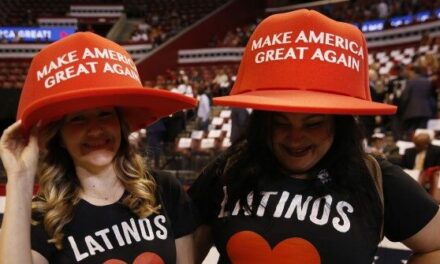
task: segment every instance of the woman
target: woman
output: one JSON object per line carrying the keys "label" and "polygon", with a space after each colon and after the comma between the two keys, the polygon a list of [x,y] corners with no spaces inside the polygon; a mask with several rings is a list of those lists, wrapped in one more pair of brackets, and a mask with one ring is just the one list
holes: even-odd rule
{"label": "woman", "polygon": [[[245,136],[206,168],[190,189],[190,194],[200,213],[200,225],[194,234],[197,253],[197,262],[201,261],[214,242],[220,254],[219,263],[372,263],[383,232],[390,240],[403,242],[415,252],[409,263],[438,263],[440,254],[440,215],[438,205],[402,170],[384,160],[378,160],[383,180],[378,183],[370,173],[366,162],[368,158],[362,147],[362,134],[353,115],[366,114],[390,114],[396,111],[395,107],[371,101],[368,84],[368,69],[366,44],[361,32],[351,25],[334,21],[314,11],[298,10],[289,13],[274,15],[261,22],[251,37],[246,48],[235,85],[229,96],[214,98],[214,104],[254,109]],[[383,183],[383,190],[374,186]]]}
{"label": "woman", "polygon": [[[0,238],[0,263],[193,263],[192,233],[195,227],[188,198],[176,180],[166,175],[149,173],[143,159],[128,142],[129,132],[163,116],[181,109],[195,106],[195,100],[186,97],[142,87],[133,62],[125,50],[117,44],[91,33],[76,33],[44,49],[33,59],[21,97],[17,122],[5,130],[0,141],[0,155],[8,176],[6,206]],[[39,190],[33,200],[32,196],[35,174],[39,182]]]}

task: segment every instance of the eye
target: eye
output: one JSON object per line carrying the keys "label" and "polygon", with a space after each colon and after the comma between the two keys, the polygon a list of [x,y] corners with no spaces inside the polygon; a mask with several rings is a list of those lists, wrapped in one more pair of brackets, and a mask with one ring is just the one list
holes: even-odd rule
{"label": "eye", "polygon": [[99,117],[104,119],[113,117],[115,116],[115,112],[113,111],[103,111],[99,113]]}
{"label": "eye", "polygon": [[84,122],[86,119],[84,115],[76,115],[74,116],[68,117],[67,119],[67,123],[72,123],[74,124]]}
{"label": "eye", "polygon": [[305,124],[305,127],[310,128],[315,128],[320,127],[323,123],[323,121],[313,121],[315,122],[310,122]]}
{"label": "eye", "polygon": [[276,117],[273,121],[273,125],[279,127],[283,127],[288,126],[291,124],[285,120],[280,119],[276,119]]}

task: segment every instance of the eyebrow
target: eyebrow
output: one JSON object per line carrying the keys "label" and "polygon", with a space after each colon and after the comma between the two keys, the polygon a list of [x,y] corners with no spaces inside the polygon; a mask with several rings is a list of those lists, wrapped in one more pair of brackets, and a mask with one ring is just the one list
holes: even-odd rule
{"label": "eyebrow", "polygon": [[314,115],[310,115],[303,118],[303,120],[308,120],[313,118],[320,117],[324,118],[327,116],[323,114],[316,114]]}
{"label": "eyebrow", "polygon": [[[315,118],[320,117],[324,118],[328,115],[320,114],[313,114],[311,115],[305,116],[305,117],[301,119],[304,121]],[[284,115],[282,114],[284,113],[276,113],[275,115],[274,113],[274,118],[278,118],[289,119]]]}

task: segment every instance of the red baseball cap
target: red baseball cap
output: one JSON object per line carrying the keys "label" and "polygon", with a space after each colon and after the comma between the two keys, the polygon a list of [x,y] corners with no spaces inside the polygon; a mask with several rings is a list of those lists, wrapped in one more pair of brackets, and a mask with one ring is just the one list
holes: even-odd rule
{"label": "red baseball cap", "polygon": [[119,45],[105,38],[89,32],[80,32],[71,35],[44,48],[33,58],[21,95],[16,119],[21,119],[26,130],[41,120],[44,124],[61,118],[66,114],[92,108],[113,106],[121,108],[132,130],[136,130],[154,122],[159,119],[182,109],[195,107],[197,102],[192,98],[167,91],[143,87],[140,80],[135,64],[126,50]]}
{"label": "red baseball cap", "polygon": [[358,115],[379,114],[394,114],[398,108],[391,105],[373,102],[370,95],[368,75],[368,56],[366,42],[361,31],[353,25],[333,20],[315,11],[302,9],[286,13],[273,15],[261,22],[251,36],[245,49],[238,73],[236,82],[228,96],[214,98],[214,104],[236,107],[243,107],[271,111],[334,114],[354,114]]}

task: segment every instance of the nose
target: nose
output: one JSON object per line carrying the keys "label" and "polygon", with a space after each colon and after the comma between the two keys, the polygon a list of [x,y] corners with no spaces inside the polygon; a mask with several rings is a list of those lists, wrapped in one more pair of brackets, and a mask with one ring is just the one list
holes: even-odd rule
{"label": "nose", "polygon": [[303,139],[304,135],[304,131],[302,131],[302,129],[292,127],[288,132],[288,138],[290,142],[299,142]]}
{"label": "nose", "polygon": [[98,121],[94,120],[90,120],[88,123],[87,130],[87,135],[93,137],[101,136],[104,132],[104,130],[102,126]]}

